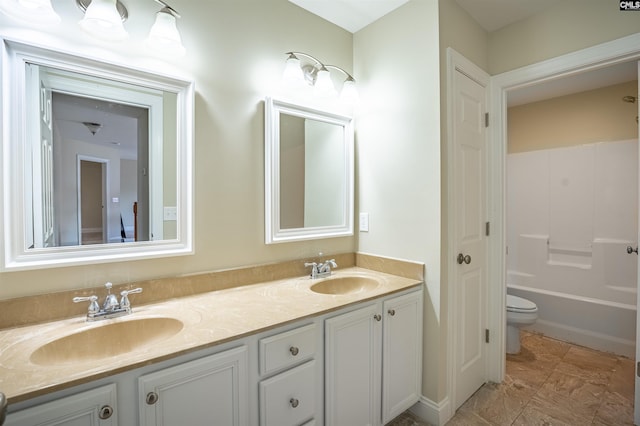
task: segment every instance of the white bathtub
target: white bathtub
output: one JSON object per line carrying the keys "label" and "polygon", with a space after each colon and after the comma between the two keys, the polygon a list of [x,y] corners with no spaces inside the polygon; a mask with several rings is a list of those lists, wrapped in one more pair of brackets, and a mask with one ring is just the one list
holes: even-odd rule
{"label": "white bathtub", "polygon": [[[532,301],[538,306],[538,321],[525,329],[538,332],[550,337],[584,346],[633,358],[635,357],[636,305],[613,302],[578,296],[515,284],[519,274],[509,271],[508,275],[507,293],[522,297]],[[629,296],[629,302],[635,302],[635,294]]]}

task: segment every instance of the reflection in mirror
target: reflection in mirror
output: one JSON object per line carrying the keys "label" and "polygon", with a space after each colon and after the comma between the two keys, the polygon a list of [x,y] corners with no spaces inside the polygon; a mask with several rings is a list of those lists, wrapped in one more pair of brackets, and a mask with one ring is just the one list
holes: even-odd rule
{"label": "reflection in mirror", "polygon": [[266,242],[270,243],[353,235],[353,133],[352,120],[347,117],[286,103],[268,98],[265,104],[266,127],[265,140],[266,154],[265,175],[266,189]]}
{"label": "reflection in mirror", "polygon": [[2,181],[5,194],[4,270],[21,269],[192,253],[191,236],[191,167],[193,108],[193,83],[51,51],[3,39],[3,55],[8,65],[2,72],[4,87],[10,87],[10,94],[3,99],[4,149],[3,162],[8,165],[8,177]]}
{"label": "reflection in mirror", "polygon": [[[27,139],[33,153],[31,162],[26,164],[28,176],[40,176],[32,181],[34,195],[31,210],[26,219],[27,247],[34,248],[171,239],[176,236],[164,235],[162,218],[152,212],[162,212],[163,204],[163,179],[162,154],[169,143],[175,147],[175,131],[164,135],[162,123],[172,121],[163,112],[164,97],[175,98],[173,94],[109,80],[26,63],[27,91],[26,107],[40,123],[28,130]],[[157,147],[149,143],[150,139],[164,141],[166,147]],[[175,179],[168,175],[167,183],[175,193]]]}

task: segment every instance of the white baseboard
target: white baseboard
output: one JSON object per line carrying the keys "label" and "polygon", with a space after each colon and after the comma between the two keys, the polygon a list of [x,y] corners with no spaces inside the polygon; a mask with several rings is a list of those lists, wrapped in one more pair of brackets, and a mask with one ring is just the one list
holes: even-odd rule
{"label": "white baseboard", "polygon": [[420,400],[410,408],[411,412],[428,423],[437,426],[442,426],[453,417],[453,413],[448,396],[439,403],[437,403],[423,396],[421,396]]}

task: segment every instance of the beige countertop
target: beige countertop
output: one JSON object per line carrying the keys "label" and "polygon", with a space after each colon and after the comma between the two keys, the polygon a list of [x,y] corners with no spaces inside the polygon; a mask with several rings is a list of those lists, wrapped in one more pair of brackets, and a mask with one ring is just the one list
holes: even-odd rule
{"label": "beige countertop", "polygon": [[[11,403],[22,401],[41,395],[98,379],[254,334],[299,320],[333,311],[350,305],[418,286],[421,281],[356,267],[335,270],[331,278],[312,280],[307,277],[285,279],[215,291],[137,307],[132,297],[133,313],[127,316],[87,323],[84,316],[41,324],[0,330],[0,388]],[[130,321],[139,321],[148,318],[171,318],[179,320],[184,326],[174,335],[144,344],[133,350],[120,354],[99,355],[100,359],[90,356],[73,359],[74,347],[70,343],[65,349],[70,355],[69,360],[48,365],[32,356],[39,348],[52,341],[87,330]],[[342,295],[326,295],[312,292],[310,286],[320,281],[339,278],[346,276],[354,276],[374,279],[379,283],[375,288]],[[99,342],[95,345],[112,346],[117,351],[128,343],[115,337],[110,343]]]}

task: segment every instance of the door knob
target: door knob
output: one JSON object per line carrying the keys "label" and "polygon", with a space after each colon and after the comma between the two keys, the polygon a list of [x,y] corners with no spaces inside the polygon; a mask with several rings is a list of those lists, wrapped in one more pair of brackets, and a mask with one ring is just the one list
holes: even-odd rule
{"label": "door knob", "polygon": [[634,250],[634,248],[631,247],[633,246],[628,246],[627,249],[627,253],[630,254],[635,252],[637,256],[638,252],[638,248],[637,246]]}
{"label": "door knob", "polygon": [[461,253],[459,253],[457,257],[457,263],[460,264],[464,263],[466,264],[470,264],[471,262],[471,256],[469,255],[464,255]]}

